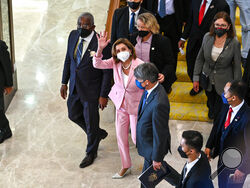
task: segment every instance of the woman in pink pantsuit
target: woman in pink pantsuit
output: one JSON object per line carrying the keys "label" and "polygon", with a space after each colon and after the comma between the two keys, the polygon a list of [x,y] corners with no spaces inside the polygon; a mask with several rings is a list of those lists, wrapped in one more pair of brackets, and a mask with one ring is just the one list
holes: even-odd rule
{"label": "woman in pink pantsuit", "polygon": [[120,179],[130,172],[131,164],[131,160],[129,152],[129,144],[128,140],[129,130],[129,125],[131,130],[131,136],[135,145],[136,143],[136,135],[137,113],[138,107],[143,91],[137,87],[134,75],[134,69],[140,64],[144,62],[137,58],[136,57],[135,50],[133,45],[126,39],[119,39],[113,44],[112,49],[112,58],[106,60],[102,60],[102,50],[106,47],[109,42],[107,39],[107,34],[102,32],[98,38],[98,49],[96,54],[93,59],[93,67],[101,69],[113,69],[114,84],[109,94],[110,99],[112,100],[115,105],[116,109],[116,131],[118,146],[121,158],[122,166],[120,172],[115,174],[112,178],[116,179]]}

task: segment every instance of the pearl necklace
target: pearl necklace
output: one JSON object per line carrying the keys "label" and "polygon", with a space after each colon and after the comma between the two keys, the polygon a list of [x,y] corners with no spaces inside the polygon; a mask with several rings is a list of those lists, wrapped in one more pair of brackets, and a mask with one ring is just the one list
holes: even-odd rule
{"label": "pearl necklace", "polygon": [[123,64],[122,64],[122,68],[126,70],[129,69],[132,63],[132,60],[129,65],[126,67],[123,66]]}

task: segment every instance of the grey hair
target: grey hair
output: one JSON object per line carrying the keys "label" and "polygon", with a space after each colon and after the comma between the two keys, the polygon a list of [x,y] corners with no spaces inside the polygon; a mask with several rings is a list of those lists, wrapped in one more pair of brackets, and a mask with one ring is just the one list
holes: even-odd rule
{"label": "grey hair", "polygon": [[134,77],[135,75],[136,79],[140,79],[144,81],[147,80],[148,80],[152,83],[156,83],[154,82],[158,81],[158,77],[159,71],[156,66],[152,63],[145,63],[138,65],[134,70]]}
{"label": "grey hair", "polygon": [[81,19],[84,17],[88,19],[89,19],[91,26],[95,25],[94,24],[94,16],[90,13],[88,12],[84,12],[78,17],[77,22],[77,23],[78,28],[81,24]]}

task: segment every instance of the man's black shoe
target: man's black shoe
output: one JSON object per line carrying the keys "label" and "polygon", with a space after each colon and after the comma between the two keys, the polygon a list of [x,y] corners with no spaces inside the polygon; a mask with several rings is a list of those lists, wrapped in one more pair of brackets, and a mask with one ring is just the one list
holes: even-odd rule
{"label": "man's black shoe", "polygon": [[190,95],[193,96],[194,96],[200,93],[203,89],[201,88],[200,87],[198,92],[196,92],[192,89],[190,92]]}
{"label": "man's black shoe", "polygon": [[241,57],[242,66],[245,70],[247,63],[247,58],[245,58]]}
{"label": "man's black shoe", "polygon": [[5,140],[11,137],[12,135],[12,133],[10,129],[7,130],[3,129],[5,130],[0,130],[0,144],[4,142],[4,140]]}
{"label": "man's black shoe", "polygon": [[108,134],[104,129],[100,129],[99,132],[99,138],[100,140],[105,139],[108,135]]}
{"label": "man's black shoe", "polygon": [[95,154],[87,154],[83,160],[82,161],[80,165],[79,166],[80,168],[84,168],[92,164],[97,156],[96,152]]}
{"label": "man's black shoe", "polygon": [[168,94],[170,94],[172,92],[172,88],[171,87],[167,89],[166,92]]}

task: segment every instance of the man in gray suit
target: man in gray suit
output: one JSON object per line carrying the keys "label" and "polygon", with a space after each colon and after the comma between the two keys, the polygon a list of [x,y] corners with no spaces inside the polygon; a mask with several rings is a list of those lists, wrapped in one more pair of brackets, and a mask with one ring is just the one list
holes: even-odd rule
{"label": "man in gray suit", "polygon": [[160,169],[161,163],[166,155],[170,149],[170,133],[168,124],[170,108],[169,101],[167,95],[163,86],[158,83],[158,76],[159,72],[155,65],[151,63],[145,63],[135,67],[134,74],[136,78],[137,85],[140,88],[145,88],[144,94],[142,96],[138,109],[138,119],[136,133],[136,143],[139,155],[145,158],[144,163],[143,171],[145,171],[152,163],[155,170]]}

